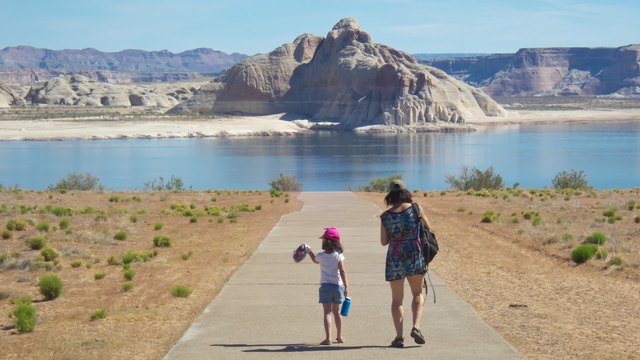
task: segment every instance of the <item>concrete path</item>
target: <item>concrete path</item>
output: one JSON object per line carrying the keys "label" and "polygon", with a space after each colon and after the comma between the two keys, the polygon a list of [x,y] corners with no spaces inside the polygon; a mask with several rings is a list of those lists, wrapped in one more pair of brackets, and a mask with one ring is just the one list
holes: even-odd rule
{"label": "concrete path", "polygon": [[[218,295],[163,359],[169,360],[180,359],[326,359],[329,355],[345,359],[381,359],[400,357],[404,359],[525,359],[520,353],[480,319],[472,307],[458,297],[432,273],[437,300],[434,305],[430,286],[421,327],[428,343],[419,347],[408,334],[411,328],[410,295],[407,283],[405,295],[405,348],[400,349],[388,347],[395,334],[390,312],[391,295],[389,285],[384,279],[384,263],[386,248],[379,244],[380,223],[376,215],[382,211],[374,204],[360,199],[350,192],[304,192],[299,197],[305,204],[301,211],[283,216],[251,257],[231,278]],[[319,267],[308,258],[299,263],[292,261],[292,251],[302,243],[308,243],[315,252],[321,251],[320,237],[325,227],[336,227],[342,235],[352,303],[350,313],[343,321],[345,343],[326,346],[318,345],[324,338],[322,306],[318,302]],[[440,239],[442,246],[446,246],[446,239]],[[335,339],[335,325],[331,333]]]}

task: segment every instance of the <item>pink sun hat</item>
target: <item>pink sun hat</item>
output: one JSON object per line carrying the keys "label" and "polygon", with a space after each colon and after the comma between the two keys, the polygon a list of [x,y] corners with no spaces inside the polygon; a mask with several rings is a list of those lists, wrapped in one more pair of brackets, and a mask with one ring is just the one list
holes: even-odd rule
{"label": "pink sun hat", "polygon": [[325,228],[325,232],[324,233],[320,238],[325,238],[338,242],[340,242],[340,233],[334,228]]}

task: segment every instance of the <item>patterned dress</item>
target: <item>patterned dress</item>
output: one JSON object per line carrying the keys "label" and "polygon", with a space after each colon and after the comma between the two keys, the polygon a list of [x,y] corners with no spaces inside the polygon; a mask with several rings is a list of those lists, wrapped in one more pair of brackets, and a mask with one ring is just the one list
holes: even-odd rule
{"label": "patterned dress", "polygon": [[419,218],[411,206],[405,210],[399,213],[394,213],[387,210],[381,216],[381,220],[383,225],[387,231],[387,236],[389,241],[386,262],[385,275],[386,281],[390,281],[402,279],[408,276],[425,274],[424,258],[421,251],[418,226],[417,222]]}

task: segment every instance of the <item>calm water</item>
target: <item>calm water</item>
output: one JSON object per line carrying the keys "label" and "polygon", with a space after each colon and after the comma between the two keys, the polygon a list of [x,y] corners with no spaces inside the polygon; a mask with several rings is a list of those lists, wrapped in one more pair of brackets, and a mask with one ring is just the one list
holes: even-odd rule
{"label": "calm water", "polygon": [[510,125],[491,127],[474,133],[446,134],[362,135],[339,132],[322,132],[311,136],[183,139],[16,142],[0,142],[0,185],[41,190],[71,172],[92,173],[106,188],[116,190],[142,190],[145,182],[162,176],[168,180],[172,174],[183,179],[185,188],[257,190],[269,189],[268,183],[281,173],[296,177],[308,191],[335,191],[366,184],[374,178],[402,174],[410,189],[431,190],[446,190],[445,174],[458,174],[463,165],[485,169],[491,166],[503,177],[506,187],[518,182],[522,188],[551,187],[551,180],[562,170],[584,170],[592,186],[599,189],[640,187],[640,123],[609,124]]}

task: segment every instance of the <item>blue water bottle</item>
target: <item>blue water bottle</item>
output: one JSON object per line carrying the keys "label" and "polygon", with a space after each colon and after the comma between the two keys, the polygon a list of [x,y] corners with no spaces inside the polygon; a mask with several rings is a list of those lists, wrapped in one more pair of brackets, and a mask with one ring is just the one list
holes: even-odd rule
{"label": "blue water bottle", "polygon": [[348,315],[350,308],[351,301],[350,297],[346,297],[346,298],[343,302],[341,310],[340,315],[344,316],[348,316]]}

